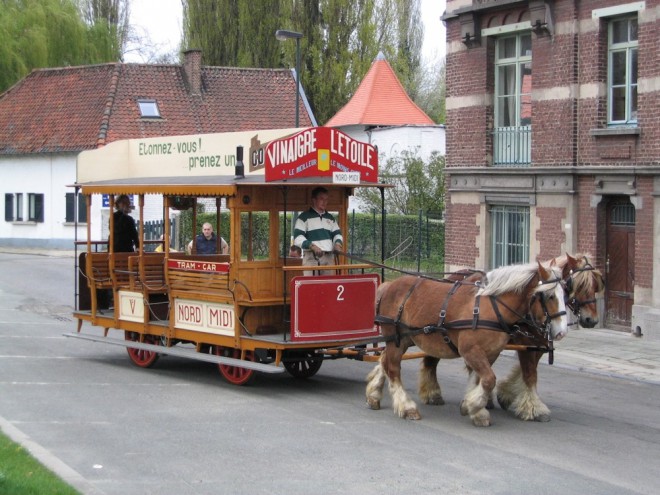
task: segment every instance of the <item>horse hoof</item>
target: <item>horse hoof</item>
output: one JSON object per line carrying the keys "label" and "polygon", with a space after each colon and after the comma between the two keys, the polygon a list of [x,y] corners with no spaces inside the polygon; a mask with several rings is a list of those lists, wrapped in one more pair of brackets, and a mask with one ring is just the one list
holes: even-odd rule
{"label": "horse hoof", "polygon": [[537,422],[548,422],[551,420],[550,415],[544,414],[542,414],[538,416],[533,419]]}
{"label": "horse hoof", "polygon": [[497,399],[500,406],[504,411],[508,410],[511,404],[511,400],[507,400],[502,397],[498,396]]}
{"label": "horse hoof", "polygon": [[460,402],[460,414],[463,416],[467,416],[468,414],[468,410],[464,400]]}
{"label": "horse hoof", "polygon": [[491,426],[490,415],[487,410],[484,409],[471,416],[472,421],[475,426],[483,427],[484,426]]}
{"label": "horse hoof", "polygon": [[404,412],[404,419],[413,420],[421,420],[422,418],[421,414],[416,410],[408,410]]}
{"label": "horse hoof", "polygon": [[446,403],[445,402],[441,396],[437,397],[428,398],[425,402],[426,404],[431,405],[443,405]]}
{"label": "horse hoof", "polygon": [[494,404],[492,399],[489,399],[485,407],[490,410],[494,409]]}
{"label": "horse hoof", "polygon": [[375,399],[366,399],[367,407],[371,409],[372,410],[380,410],[380,401]]}

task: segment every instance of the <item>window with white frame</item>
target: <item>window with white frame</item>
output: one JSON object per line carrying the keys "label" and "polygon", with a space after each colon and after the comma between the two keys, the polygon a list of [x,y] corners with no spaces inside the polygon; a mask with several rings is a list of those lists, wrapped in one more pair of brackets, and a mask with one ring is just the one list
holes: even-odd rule
{"label": "window with white frame", "polygon": [[74,223],[76,220],[76,207],[77,209],[77,221],[80,223],[87,223],[87,207],[84,195],[80,194],[77,195],[77,203],[76,201],[76,193],[66,193],[65,203],[66,201],[65,210],[65,222],[70,223]]}
{"label": "window with white frame", "polygon": [[608,22],[608,125],[635,125],[637,121],[637,102],[638,36],[638,23],[636,15],[613,18]]}
{"label": "window with white frame", "polygon": [[494,165],[513,166],[528,165],[531,161],[531,127],[532,105],[531,95],[532,85],[532,52],[531,33],[527,31],[510,36],[504,36],[497,39],[495,47],[495,100]]}
{"label": "window with white frame", "polygon": [[518,263],[529,263],[529,245],[530,211],[528,206],[495,205],[490,207],[492,254],[492,268]]}

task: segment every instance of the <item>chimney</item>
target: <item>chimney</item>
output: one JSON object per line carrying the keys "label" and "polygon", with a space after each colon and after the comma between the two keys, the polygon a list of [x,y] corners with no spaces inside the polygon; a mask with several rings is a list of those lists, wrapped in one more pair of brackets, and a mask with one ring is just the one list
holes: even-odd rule
{"label": "chimney", "polygon": [[190,95],[201,95],[201,49],[190,49],[184,52],[184,59],[183,68]]}

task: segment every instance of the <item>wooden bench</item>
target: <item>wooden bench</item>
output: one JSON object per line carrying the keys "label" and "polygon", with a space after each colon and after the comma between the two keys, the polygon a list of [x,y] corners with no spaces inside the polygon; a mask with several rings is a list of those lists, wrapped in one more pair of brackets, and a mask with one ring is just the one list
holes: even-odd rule
{"label": "wooden bench", "polygon": [[90,289],[94,288],[99,289],[112,289],[112,278],[110,272],[109,252],[92,252],[90,253],[86,253],[85,262],[85,275]]}
{"label": "wooden bench", "polygon": [[129,258],[137,256],[135,252],[117,252],[119,253],[114,253],[109,257],[110,263],[110,273],[113,283],[113,287],[115,290],[122,289],[130,289],[131,276],[136,274],[129,270]]}
{"label": "wooden bench", "polygon": [[96,314],[100,309],[108,309],[111,305],[112,301],[111,292],[121,288],[130,288],[130,281],[128,264],[130,256],[135,256],[135,253],[126,252],[109,254],[108,252],[91,252],[85,254],[85,274],[90,293],[90,309],[92,314]]}
{"label": "wooden bench", "polygon": [[212,300],[234,298],[229,286],[229,255],[187,255],[178,253],[171,257],[166,268],[166,278],[171,298],[179,297],[193,299]]}
{"label": "wooden bench", "polygon": [[164,269],[165,258],[164,253],[145,253],[142,257],[138,256],[131,256],[128,261],[129,281],[129,286],[131,290],[142,291],[145,295],[167,292],[167,286],[165,278],[165,267]]}

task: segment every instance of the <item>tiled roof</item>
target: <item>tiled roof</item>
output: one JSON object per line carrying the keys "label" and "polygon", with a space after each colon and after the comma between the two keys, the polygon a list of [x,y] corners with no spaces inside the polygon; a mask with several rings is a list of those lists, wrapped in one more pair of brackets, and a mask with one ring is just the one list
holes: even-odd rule
{"label": "tiled roof", "polygon": [[332,117],[324,126],[337,127],[352,125],[380,126],[421,125],[434,125],[433,121],[410,99],[393,70],[383,55],[380,52],[349,102]]}
{"label": "tiled roof", "polygon": [[[245,69],[201,66],[201,95],[190,95],[182,65],[112,64],[36,70],[0,96],[0,154],[15,154],[81,151],[121,139],[293,127],[295,123],[295,78],[289,69]],[[141,118],[137,102],[139,98],[156,100],[162,119]],[[301,103],[300,127],[312,126],[309,115]]]}

